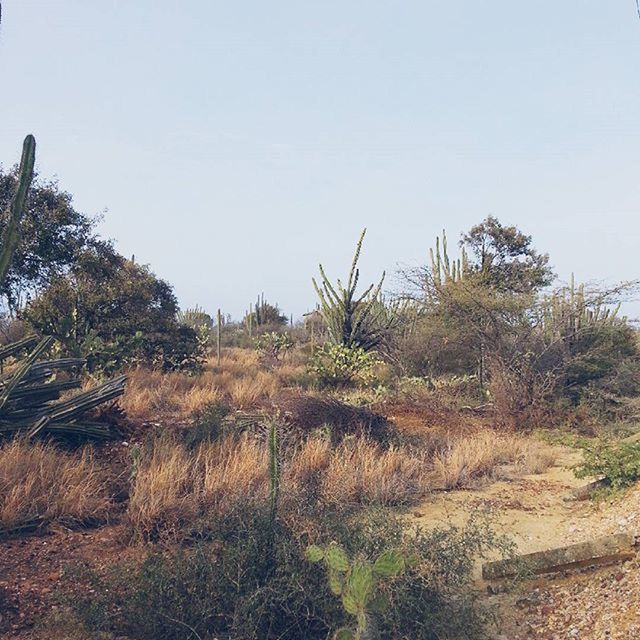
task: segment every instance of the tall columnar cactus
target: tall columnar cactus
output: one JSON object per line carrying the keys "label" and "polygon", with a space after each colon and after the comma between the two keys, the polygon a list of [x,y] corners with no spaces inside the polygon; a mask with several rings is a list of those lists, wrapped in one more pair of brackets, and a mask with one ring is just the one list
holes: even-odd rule
{"label": "tall columnar cactus", "polygon": [[275,523],[277,517],[280,486],[280,461],[279,456],[280,450],[278,425],[275,419],[270,423],[269,434],[269,440],[268,444],[269,456],[270,495],[270,504],[271,520],[272,528]]}
{"label": "tall columnar cactus", "polygon": [[[68,434],[83,437],[108,437],[110,433],[108,426],[85,419],[86,413],[103,403],[111,401],[124,394],[126,376],[121,376],[71,397],[64,397],[70,390],[82,387],[80,378],[71,376],[64,380],[56,380],[54,374],[58,371],[74,371],[86,364],[82,358],[68,358],[46,361],[39,360],[52,344],[53,339],[47,336],[41,340],[32,335],[12,344],[0,347],[0,439],[22,433],[30,438],[53,434]],[[10,205],[0,245],[0,284],[4,282],[20,239],[20,226],[24,213],[29,190],[33,179],[35,156],[35,138],[29,134],[24,141],[16,191]],[[8,372],[4,373],[4,363],[8,360],[12,363]],[[20,354],[31,348],[31,353],[21,359]]]}
{"label": "tall columnar cactus", "polygon": [[16,191],[11,201],[7,218],[7,223],[0,242],[0,284],[4,282],[10,267],[13,255],[18,245],[20,236],[20,226],[25,210],[28,193],[33,179],[36,143],[33,135],[27,135],[24,141],[22,155],[18,175],[18,183]]}
{"label": "tall columnar cactus", "polygon": [[217,312],[216,342],[217,364],[219,367],[221,363],[221,341],[222,319],[222,314],[220,309],[218,309]]}
{"label": "tall columnar cactus", "polygon": [[548,338],[559,338],[565,340],[570,346],[580,334],[589,329],[613,324],[621,320],[618,315],[620,308],[620,304],[612,305],[605,304],[602,298],[596,295],[590,298],[585,289],[584,284],[576,286],[573,274],[569,286],[559,290],[544,300],[542,306],[542,326]]}
{"label": "tall columnar cactus", "polygon": [[449,282],[456,282],[462,279],[468,270],[468,256],[463,248],[460,257],[456,260],[451,261],[448,254],[448,249],[446,233],[443,229],[442,236],[442,241],[437,236],[435,250],[430,248],[431,272],[435,286],[439,287]]}
{"label": "tall columnar cactus", "polygon": [[314,277],[312,281],[320,301],[320,312],[324,320],[331,342],[349,347],[360,347],[366,351],[374,349],[381,344],[387,331],[394,322],[396,317],[395,309],[386,305],[381,297],[381,291],[385,276],[384,271],[378,285],[372,284],[357,298],[356,291],[359,278],[359,270],[357,266],[366,230],[364,229],[357,243],[346,287],[338,279],[335,286],[330,282],[321,263],[319,266],[322,282],[320,287]]}

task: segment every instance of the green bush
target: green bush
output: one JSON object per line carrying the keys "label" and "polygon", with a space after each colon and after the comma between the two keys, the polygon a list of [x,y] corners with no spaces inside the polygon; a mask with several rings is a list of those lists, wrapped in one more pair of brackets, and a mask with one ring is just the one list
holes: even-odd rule
{"label": "green bush", "polygon": [[260,335],[254,339],[254,345],[261,355],[264,360],[271,364],[279,363],[294,346],[293,340],[289,334],[272,331]]}
{"label": "green bush", "polygon": [[101,243],[82,253],[68,273],[55,277],[23,310],[22,317],[39,332],[55,337],[61,347],[63,355],[86,358],[90,370],[108,374],[128,366],[145,364],[166,370],[197,370],[203,361],[205,344],[193,328],[179,324],[177,300],[170,285],[157,277],[147,268],[124,258],[116,253],[110,245]]}
{"label": "green bush", "polygon": [[640,443],[633,443],[602,441],[597,441],[593,443],[583,444],[584,456],[584,462],[574,469],[576,477],[581,478],[596,476],[606,478],[613,489],[620,489],[631,485],[640,479]]}
{"label": "green bush", "polygon": [[375,619],[381,636],[393,640],[483,639],[486,613],[475,599],[470,583],[475,555],[498,543],[488,529],[473,522],[465,529],[449,528],[430,532],[414,531],[408,534],[401,518],[383,511],[363,514],[327,513],[301,532],[280,522],[273,530],[267,508],[262,511],[246,512],[217,524],[213,538],[177,552],[152,552],[140,567],[120,563],[101,575],[84,569],[71,576],[72,588],[64,600],[88,639],[109,636],[132,640],[212,640],[216,638],[280,640],[324,640],[341,627],[349,626],[354,619],[331,590],[324,572],[306,559],[307,542],[333,540],[360,566],[375,562],[382,554],[397,553],[412,560],[403,571],[384,578],[384,594],[387,602]]}
{"label": "green bush", "polygon": [[189,429],[185,431],[184,438],[185,445],[190,449],[195,449],[201,444],[205,442],[213,442],[221,439],[226,433],[229,426],[225,419],[231,413],[231,409],[226,403],[220,402],[210,402],[195,412],[192,417],[192,423]]}
{"label": "green bush", "polygon": [[340,387],[356,383],[365,384],[372,384],[375,379],[375,370],[381,363],[374,353],[366,351],[360,347],[350,347],[339,344],[326,344],[315,349],[308,366],[309,372],[321,386]]}

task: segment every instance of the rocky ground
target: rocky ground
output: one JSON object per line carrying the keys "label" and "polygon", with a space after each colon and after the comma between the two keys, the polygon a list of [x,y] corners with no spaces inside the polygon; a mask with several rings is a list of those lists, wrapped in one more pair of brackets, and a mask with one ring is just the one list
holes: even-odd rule
{"label": "rocky ground", "polygon": [[[562,449],[556,465],[543,474],[507,482],[501,481],[476,490],[451,492],[435,496],[413,514],[424,527],[451,521],[461,523],[474,508],[490,509],[494,514],[499,528],[513,538],[520,552],[527,553],[590,540],[606,535],[624,532],[638,534],[640,527],[640,488],[631,489],[626,494],[602,501],[568,501],[564,499],[570,490],[585,483],[575,479],[570,468],[576,461],[576,453],[567,449]],[[596,570],[589,569],[552,575],[524,582],[509,592],[486,596],[501,614],[495,630],[495,640],[572,640],[640,640],[640,558]],[[486,589],[488,585],[479,581],[479,588]]]}

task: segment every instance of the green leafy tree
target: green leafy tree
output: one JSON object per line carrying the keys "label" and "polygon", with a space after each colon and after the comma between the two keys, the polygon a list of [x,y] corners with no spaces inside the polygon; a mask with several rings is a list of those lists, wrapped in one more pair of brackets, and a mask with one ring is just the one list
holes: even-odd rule
{"label": "green leafy tree", "polygon": [[[7,276],[0,285],[0,295],[13,316],[34,295],[48,285],[52,278],[65,274],[76,261],[79,255],[96,241],[94,230],[96,221],[77,211],[73,206],[71,195],[60,190],[56,182],[39,180],[37,174],[27,196],[20,231],[20,242],[14,253]],[[9,203],[17,187],[17,167],[9,171],[0,171],[0,233],[4,233],[9,221]]]}
{"label": "green leafy tree", "polygon": [[488,216],[483,222],[472,227],[469,232],[463,235],[460,243],[469,257],[467,269],[480,276],[483,283],[498,291],[516,293],[532,293],[550,284],[554,276],[549,264],[549,255],[538,253],[532,246],[532,238],[513,226],[504,226],[496,217]]}
{"label": "green leafy tree", "polygon": [[55,277],[44,291],[27,305],[23,315],[37,330],[55,337],[69,354],[87,357],[90,367],[108,371],[139,362],[159,366],[165,369],[188,368],[197,365],[198,339],[193,328],[180,324],[177,319],[177,301],[170,285],[157,277],[147,268],[122,257],[107,243],[95,243],[92,248],[81,253],[66,274]]}

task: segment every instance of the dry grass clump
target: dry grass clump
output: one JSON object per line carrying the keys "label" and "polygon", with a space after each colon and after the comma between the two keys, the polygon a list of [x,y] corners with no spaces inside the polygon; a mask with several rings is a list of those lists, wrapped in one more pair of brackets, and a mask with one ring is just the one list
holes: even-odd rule
{"label": "dry grass clump", "polygon": [[258,371],[255,375],[250,377],[246,376],[235,380],[230,383],[227,389],[228,396],[233,406],[239,409],[249,409],[257,406],[263,401],[273,396],[278,389],[278,384],[276,378],[272,373],[264,371]]}
{"label": "dry grass clump", "polygon": [[128,372],[128,380],[125,394],[120,403],[122,407],[130,418],[141,420],[156,420],[160,417],[170,415],[188,416],[200,407],[221,400],[222,393],[209,371],[199,376],[190,376],[186,374],[176,372],[168,373],[140,368]]}
{"label": "dry grass clump", "polygon": [[179,536],[192,525],[196,529],[199,520],[205,516],[223,517],[240,504],[246,504],[256,499],[266,497],[267,477],[267,459],[265,450],[259,443],[246,437],[238,438],[228,438],[220,442],[202,444],[196,451],[190,451],[170,436],[165,436],[154,443],[151,452],[142,458],[131,489],[128,511],[128,518],[137,536],[146,539]]}
{"label": "dry grass clump", "polygon": [[358,438],[351,442],[346,442],[334,451],[322,481],[322,499],[326,502],[337,505],[372,504],[387,506],[396,506],[410,504],[424,497],[430,490],[428,468],[424,460],[401,448],[392,447],[383,449],[378,445],[364,438]]}
{"label": "dry grass clump", "polygon": [[[267,504],[269,491],[268,455],[265,443],[253,436],[245,435],[239,437],[231,436],[214,443],[203,443],[194,453],[171,437],[161,437],[147,454],[143,454],[131,491],[127,517],[138,538],[149,540],[177,537],[201,533],[213,519],[227,517],[236,510],[257,504]],[[315,505],[347,507],[360,504],[392,506],[409,504],[423,497],[428,491],[428,470],[423,460],[400,448],[383,448],[365,438],[356,438],[333,449],[328,438],[310,438],[284,453],[281,463],[281,508],[295,512]]]}
{"label": "dry grass clump", "polygon": [[209,404],[226,400],[239,409],[248,409],[259,405],[275,394],[278,389],[278,380],[274,373],[267,371],[261,371],[244,365],[242,360],[226,358],[222,359],[220,368],[216,366],[195,376],[177,372],[167,373],[141,368],[129,372],[126,392],[120,403],[129,417],[135,420],[144,420],[151,421],[169,417],[177,419],[186,419],[196,411]]}
{"label": "dry grass clump", "polygon": [[112,507],[107,476],[96,463],[87,449],[78,454],[72,454],[61,451],[50,445],[15,440],[0,447],[0,532],[11,532],[56,522],[69,526],[102,522],[107,520]]}
{"label": "dry grass clump", "polygon": [[511,465],[515,473],[522,474],[541,473],[554,463],[555,455],[552,449],[545,445],[521,436],[503,434],[488,430],[485,430],[474,434],[451,440],[443,450],[435,454],[433,464],[436,485],[444,489],[448,489],[472,486],[481,478],[505,477],[505,465]]}

